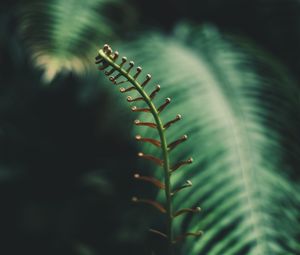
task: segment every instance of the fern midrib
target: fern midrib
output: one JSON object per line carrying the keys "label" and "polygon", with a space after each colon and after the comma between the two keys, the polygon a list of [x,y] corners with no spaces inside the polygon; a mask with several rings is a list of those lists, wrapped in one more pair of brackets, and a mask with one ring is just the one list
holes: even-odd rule
{"label": "fern midrib", "polygon": [[171,255],[173,254],[173,227],[172,229],[173,217],[172,203],[171,192],[171,187],[170,176],[171,178],[170,169],[170,162],[168,149],[168,145],[165,133],[165,129],[162,122],[161,118],[159,117],[159,113],[156,107],[149,96],[142,87],[136,79],[135,79],[128,73],[105,54],[102,49],[99,52],[100,56],[105,59],[108,63],[125,77],[137,90],[144,99],[146,103],[149,107],[151,113],[157,126],[157,130],[161,141],[161,147],[163,159],[164,179],[165,189],[166,203],[167,225],[167,230],[169,253]]}
{"label": "fern midrib", "polygon": [[[246,152],[253,151],[253,147],[251,144],[251,139],[248,134],[243,122],[245,117],[242,109],[237,109],[241,106],[235,101],[231,104],[229,104],[228,95],[221,89],[219,84],[227,83],[226,89],[231,86],[219,69],[219,65],[218,64],[216,70],[211,67],[214,64],[208,65],[202,61],[199,62],[199,58],[192,54],[188,49],[184,54],[184,56],[191,55],[190,59],[195,59],[189,64],[198,70],[202,68],[207,70],[208,77],[206,79],[205,83],[207,87],[207,91],[212,95],[213,103],[211,103],[222,110],[218,112],[222,112],[226,119],[230,136],[234,136],[231,143],[232,147],[237,153],[238,163],[240,167],[244,185],[242,187],[247,199],[241,201],[247,209],[248,218],[252,221],[252,239],[255,244],[254,248],[256,251],[255,255],[263,255],[268,254],[269,249],[267,248],[266,243],[262,241],[262,237],[267,235],[263,225],[264,223],[260,216],[261,211],[257,210],[258,209],[253,196],[253,192],[255,184],[252,174],[253,169],[255,169],[254,161],[248,162],[249,156]],[[207,60],[208,64],[212,61],[212,57],[208,55],[206,56],[201,55],[201,58],[209,59]],[[199,80],[203,79],[199,72],[195,72],[194,75],[199,76]],[[234,94],[234,90],[229,92]],[[204,234],[203,238],[205,238]]]}
{"label": "fern midrib", "polygon": [[[237,96],[232,96],[231,104],[225,103],[228,102],[226,93],[220,89],[221,88],[215,84],[220,83],[225,83],[227,90],[230,90],[229,94],[233,95],[236,93],[222,73],[220,72],[218,68],[213,68],[214,66],[218,66],[218,64],[208,66],[209,73],[214,73],[217,78],[216,82],[212,82],[214,92],[213,92],[216,97],[216,101],[220,103],[224,113],[225,113],[228,121],[228,125],[231,127],[231,131],[233,135],[234,143],[234,148],[238,156],[239,164],[240,165],[247,199],[247,206],[249,210],[250,218],[253,224],[252,228],[255,236],[256,248],[256,255],[263,255],[267,254],[268,249],[265,243],[262,239],[263,237],[260,233],[264,233],[264,229],[260,226],[263,226],[263,222],[258,212],[257,211],[257,207],[253,201],[252,190],[257,188],[256,181],[257,180],[253,180],[253,169],[256,167],[251,163],[255,161],[250,159],[254,157],[252,155],[253,146],[251,146],[250,138],[249,138],[246,127],[244,127],[244,121],[246,118],[243,111],[239,108],[240,104],[236,100]],[[245,150],[251,154],[250,155],[246,154]],[[210,58],[210,62],[215,60]],[[238,117],[235,117],[235,113],[237,113]],[[239,106],[234,108],[234,105]],[[255,186],[256,188],[250,188]],[[215,79],[212,77],[213,81]],[[250,148],[246,150],[245,148]]]}

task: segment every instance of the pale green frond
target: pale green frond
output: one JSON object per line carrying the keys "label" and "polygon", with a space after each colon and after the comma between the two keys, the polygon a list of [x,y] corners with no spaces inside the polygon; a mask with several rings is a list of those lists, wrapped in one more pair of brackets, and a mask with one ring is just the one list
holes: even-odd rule
{"label": "pale green frond", "polygon": [[35,65],[43,70],[44,73],[43,78],[45,82],[50,82],[57,74],[72,71],[78,73],[83,73],[91,62],[93,54],[99,44],[115,38],[112,21],[108,17],[106,9],[109,6],[116,6],[118,0],[51,0],[47,1],[36,1],[25,9],[22,14],[22,30],[31,55]]}
{"label": "pale green frond", "polygon": [[[298,100],[294,98],[295,84],[287,72],[271,57],[244,40],[224,37],[215,27],[211,26],[190,30],[188,26],[180,26],[173,37],[165,37],[158,34],[148,34],[139,41],[122,50],[127,56],[139,61],[145,71],[153,73],[153,81],[161,83],[162,90],[155,101],[158,105],[166,96],[173,99],[172,103],[162,114],[163,120],[168,121],[178,113],[182,114],[183,120],[171,127],[167,133],[169,142],[187,133],[191,139],[171,152],[172,162],[192,156],[195,163],[176,172],[172,177],[174,186],[180,185],[187,179],[191,179],[194,186],[177,194],[174,200],[175,209],[198,206],[203,208],[201,215],[190,215],[176,219],[176,231],[178,235],[182,232],[204,230],[204,236],[198,239],[187,238],[180,254],[197,255],[247,255],[300,254],[299,235],[300,231],[299,218],[299,205],[300,198],[299,185],[289,179],[283,159],[289,151],[281,142],[284,135],[279,131],[288,125],[285,121],[291,104]],[[150,137],[156,137],[155,131],[139,128],[134,131]],[[157,155],[158,150],[146,145],[143,150]],[[146,120],[144,113],[140,118]],[[294,144],[300,141],[289,141]]]}

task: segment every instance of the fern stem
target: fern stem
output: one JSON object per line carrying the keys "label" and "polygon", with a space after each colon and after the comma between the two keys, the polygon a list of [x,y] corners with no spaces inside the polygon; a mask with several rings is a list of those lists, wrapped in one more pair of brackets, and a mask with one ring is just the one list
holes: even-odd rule
{"label": "fern stem", "polygon": [[173,244],[173,211],[172,207],[171,186],[171,179],[170,162],[168,149],[168,145],[165,133],[166,130],[159,115],[159,111],[158,110],[152,101],[151,97],[150,97],[136,79],[128,73],[128,71],[124,69],[107,56],[105,52],[101,49],[99,52],[100,56],[111,66],[127,79],[136,89],[143,98],[145,102],[149,107],[151,113],[157,126],[158,133],[161,141],[161,146],[163,161],[164,176],[165,192],[166,204],[167,226],[168,248],[168,255],[174,255]]}

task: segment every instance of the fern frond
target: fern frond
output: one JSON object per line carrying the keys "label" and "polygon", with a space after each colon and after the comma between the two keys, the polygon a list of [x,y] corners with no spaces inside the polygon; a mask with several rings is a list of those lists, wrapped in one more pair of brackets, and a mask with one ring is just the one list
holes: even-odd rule
{"label": "fern frond", "polygon": [[[176,218],[174,224],[183,231],[204,229],[204,236],[198,240],[188,239],[180,254],[197,255],[201,254],[212,255],[232,255],[247,254],[251,255],[300,254],[299,236],[300,230],[299,219],[300,215],[299,211],[300,200],[299,185],[288,178],[283,158],[290,153],[281,141],[284,135],[279,132],[279,127],[285,127],[289,108],[294,99],[295,84],[283,67],[272,58],[246,41],[225,37],[211,26],[193,30],[186,26],[181,26],[175,33],[176,37],[165,37],[158,34],[149,34],[137,42],[124,49],[130,56],[140,60],[144,67],[152,70],[154,75],[165,85],[155,100],[162,101],[167,96],[172,96],[177,99],[167,111],[160,115],[165,118],[170,118],[180,112],[186,121],[177,123],[167,134],[167,138],[179,137],[183,130],[187,130],[190,138],[185,149],[175,148],[170,154],[171,159],[184,159],[191,155],[195,156],[195,161],[191,167],[192,171],[179,171],[174,173],[172,185],[181,187],[187,177],[192,180],[194,188],[185,190],[174,196],[174,211],[186,206],[201,205],[202,213],[200,218],[186,215]],[[151,153],[156,149],[151,145],[144,144],[145,149]],[[148,129],[140,135],[147,137],[153,134],[152,130]],[[289,143],[300,143],[292,139]]]}
{"label": "fern frond", "polygon": [[[181,115],[177,114],[175,119],[169,121],[164,124],[163,120],[160,116],[160,114],[170,102],[169,97],[161,106],[157,107],[153,100],[154,100],[161,88],[159,84],[149,93],[145,90],[145,86],[151,81],[151,75],[147,74],[145,79],[141,82],[137,81],[142,71],[142,67],[137,67],[134,76],[130,73],[134,67],[134,61],[127,62],[127,58],[123,57],[118,65],[119,54],[117,51],[113,52],[109,45],[104,45],[103,49],[101,49],[96,57],[96,64],[99,64],[99,70],[104,71],[105,74],[113,84],[118,85],[122,83],[129,83],[133,86],[128,89],[123,88],[119,89],[122,93],[136,90],[138,95],[136,97],[128,96],[127,101],[131,103],[139,101],[143,102],[149,108],[138,108],[133,105],[132,110],[136,112],[145,112],[150,113],[153,119],[149,122],[145,122],[137,120],[133,123],[137,126],[142,126],[149,127],[157,131],[159,137],[159,141],[152,138],[142,138],[140,135],[136,136],[137,140],[145,143],[154,145],[161,149],[160,156],[163,158],[158,158],[150,154],[138,153],[138,156],[150,161],[163,168],[164,172],[163,183],[155,178],[142,176],[135,174],[134,177],[139,180],[147,181],[164,191],[165,198],[164,205],[152,200],[133,197],[132,201],[135,202],[148,204],[159,210],[161,213],[166,214],[167,228],[166,234],[155,230],[151,232],[167,237],[168,241],[169,255],[174,255],[173,244],[187,236],[199,236],[198,232],[196,233],[187,233],[175,239],[173,235],[173,220],[178,216],[191,212],[199,212],[199,206],[194,209],[190,208],[181,209],[177,211],[173,211],[172,204],[172,198],[175,193],[171,184],[171,176],[173,172],[185,165],[192,163],[191,159],[184,161],[180,161],[172,166],[169,156],[170,149],[180,144],[182,139],[174,142],[169,145],[166,138],[167,129],[172,125],[176,123],[181,119]],[[177,189],[176,192],[177,193],[182,189]],[[185,136],[183,140],[187,138]],[[185,187],[191,187],[189,185]]]}
{"label": "fern frond", "polygon": [[49,0],[45,1],[35,1],[31,4],[23,11],[22,19],[22,29],[24,37],[33,60],[36,66],[44,71],[43,80],[49,83],[57,74],[72,71],[77,73],[81,73],[85,71],[90,63],[90,59],[93,55],[98,43],[115,37],[112,21],[108,17],[105,11],[106,6],[116,5],[117,0],[89,0],[83,1],[79,0]]}

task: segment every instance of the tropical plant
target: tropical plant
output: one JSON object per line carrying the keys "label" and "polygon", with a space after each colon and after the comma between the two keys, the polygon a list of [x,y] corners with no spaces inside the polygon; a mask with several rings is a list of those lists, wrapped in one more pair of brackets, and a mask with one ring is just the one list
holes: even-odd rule
{"label": "tropical plant", "polygon": [[[184,216],[175,219],[177,228],[185,231],[204,229],[205,234],[199,241],[188,240],[181,253],[186,254],[299,254],[298,229],[287,227],[297,225],[299,214],[299,186],[290,182],[287,178],[283,164],[283,148],[280,142],[279,133],[276,127],[285,125],[284,115],[277,113],[288,108],[284,99],[291,103],[297,100],[294,93],[285,93],[286,88],[297,91],[295,84],[272,58],[246,41],[241,39],[224,37],[212,26],[191,29],[187,26],[180,26],[176,32],[177,38],[166,38],[153,34],[145,36],[153,40],[143,39],[129,46],[140,51],[132,54],[138,59],[164,84],[165,91],[157,95],[156,100],[161,102],[167,94],[172,94],[175,99],[174,105],[163,117],[171,116],[181,111],[186,122],[179,122],[167,133],[169,137],[178,137],[185,128],[193,139],[187,148],[172,152],[172,157],[178,160],[186,157],[190,154],[195,155],[196,163],[192,165],[192,171],[179,171],[173,175],[173,186],[180,187],[187,177],[193,180],[195,188],[176,195],[174,210],[179,210],[183,207],[203,205],[204,211],[201,219]],[[276,226],[287,226],[286,231],[279,230]],[[144,132],[146,137],[154,135],[150,132]],[[167,71],[163,71],[163,66],[170,66]],[[283,219],[277,215],[287,215]],[[263,77],[260,70],[265,70]],[[185,42],[190,42],[187,48]]]}
{"label": "tropical plant", "polygon": [[138,135],[136,136],[136,140],[151,144],[161,149],[161,155],[158,157],[140,152],[137,156],[153,162],[157,165],[163,168],[164,175],[163,182],[155,178],[147,176],[142,176],[138,173],[134,175],[134,178],[151,183],[159,189],[164,190],[165,196],[165,200],[164,205],[152,200],[133,197],[132,201],[136,203],[144,203],[149,204],[158,209],[161,213],[166,214],[166,224],[167,226],[166,233],[151,228],[150,231],[168,240],[168,252],[170,255],[174,254],[174,250],[173,245],[188,236],[200,236],[203,232],[189,232],[174,238],[173,227],[173,221],[179,216],[189,213],[193,213],[200,212],[200,207],[190,208],[182,208],[177,211],[173,211],[173,199],[175,195],[184,189],[192,186],[192,182],[187,179],[186,183],[174,189],[171,184],[171,178],[175,172],[182,167],[193,162],[192,158],[174,163],[170,162],[170,152],[183,142],[187,140],[187,135],[184,135],[180,138],[170,143],[167,142],[166,134],[171,125],[181,120],[181,115],[178,113],[174,119],[164,123],[160,116],[164,110],[171,102],[171,98],[166,98],[164,103],[157,107],[153,102],[155,98],[160,90],[160,85],[157,85],[152,92],[148,94],[145,87],[151,81],[151,75],[148,73],[143,82],[139,82],[138,79],[142,71],[142,67],[137,67],[134,76],[129,73],[134,67],[134,62],[130,61],[127,68],[125,68],[128,59],[124,56],[118,65],[119,52],[113,52],[110,46],[106,44],[99,52],[96,58],[96,64],[101,64],[98,70],[104,70],[111,66],[110,71],[105,71],[105,75],[110,76],[109,79],[113,84],[118,85],[125,83],[129,83],[133,86],[126,88],[120,88],[120,92],[124,93],[136,91],[139,96],[134,98],[128,95],[127,100],[129,103],[141,101],[145,103],[148,107],[140,108],[133,105],[131,108],[133,112],[138,112],[151,113],[153,118],[152,122],[144,122],[136,119],[134,123],[137,126],[142,126],[151,128],[157,130],[159,136],[159,140]]}
{"label": "tropical plant", "polygon": [[[300,127],[299,79],[295,62],[283,58],[288,47],[281,50],[277,46],[267,25],[259,27],[256,20],[252,30],[249,20],[239,17],[243,22],[222,21],[222,17],[213,18],[215,13],[227,15],[240,7],[236,3],[231,11],[226,11],[228,1],[218,0],[211,4],[201,1],[188,1],[189,6],[182,6],[180,1],[161,3],[177,9],[178,18],[170,21],[161,8],[156,8],[160,1],[142,4],[134,1],[100,1],[48,0],[41,3],[35,1],[24,8],[20,21],[26,49],[36,66],[45,70],[41,80],[55,83],[54,76],[65,71],[78,74],[80,87],[86,88],[88,83],[96,83],[101,94],[101,126],[107,126],[107,140],[103,140],[103,150],[109,150],[116,163],[111,160],[104,167],[113,169],[111,176],[116,176],[116,169],[123,172],[130,168],[143,170],[129,174],[135,178],[154,184],[158,189],[137,191],[128,178],[114,179],[116,183],[130,186],[138,194],[132,201],[149,203],[166,215],[164,222],[150,210],[140,211],[145,218],[138,219],[136,207],[123,209],[104,206],[105,210],[118,211],[112,217],[120,216],[120,221],[127,222],[126,213],[133,215],[128,224],[122,225],[124,231],[117,230],[111,240],[116,243],[125,236],[133,237],[128,231],[140,237],[137,250],[129,253],[139,254],[154,250],[155,255],[176,253],[182,255],[300,255],[300,188],[299,167],[300,139],[298,131]],[[125,83],[120,92],[131,94],[126,100],[134,104],[130,109],[140,115],[135,123],[138,127],[131,129],[125,123],[132,115],[126,115],[116,100],[121,101],[120,96],[115,96],[107,81],[89,70],[96,69],[92,61],[98,47],[108,42],[129,59],[117,60],[118,54],[106,46],[100,50],[96,62],[101,65],[113,83]],[[155,162],[159,167],[153,171],[153,165],[131,159],[134,150],[124,150],[124,158],[128,157],[127,165],[118,162],[120,155],[116,155],[115,149],[122,140],[122,146],[132,148],[120,138],[125,132],[125,138],[133,133],[139,143],[137,150],[144,152],[137,155]],[[151,231],[168,239],[169,253],[160,247],[161,243],[151,235],[147,240],[152,243],[141,251],[143,235],[153,225],[159,229]],[[129,16],[140,15],[142,20],[133,24],[131,29],[123,29],[115,8]],[[190,6],[202,6],[201,13],[219,25],[203,23],[197,9],[189,10]],[[190,155],[194,163],[170,174],[171,162],[175,163],[175,168],[191,162]],[[135,69],[131,59],[152,75],[142,79],[142,68]],[[265,42],[256,34],[263,34],[269,41],[262,48],[259,42]],[[110,198],[116,206],[121,199],[119,194]],[[180,22],[181,17],[193,19],[197,23]],[[94,184],[103,185],[105,178],[99,177]],[[185,212],[199,211],[198,205],[202,209],[200,214],[194,215]],[[151,88],[150,79],[162,87]],[[148,226],[132,226],[134,222],[143,222]],[[93,254],[85,245],[82,254]],[[278,6],[272,10],[271,5],[268,13],[277,13]],[[299,56],[298,49],[293,47],[294,56]],[[154,19],[160,27],[151,26]],[[200,237],[194,238],[184,238],[192,234]],[[234,22],[234,31],[228,31]],[[101,248],[95,248],[95,253],[101,252]],[[264,9],[256,17],[262,17]],[[285,64],[281,63],[278,58],[284,59]],[[130,196],[133,191],[129,190],[126,195]],[[288,22],[283,30],[291,26]],[[175,243],[176,238],[184,241]],[[110,150],[108,143],[114,144]],[[290,39],[291,45],[296,43]],[[110,9],[112,3],[115,9]],[[284,40],[277,44],[282,45]]]}

